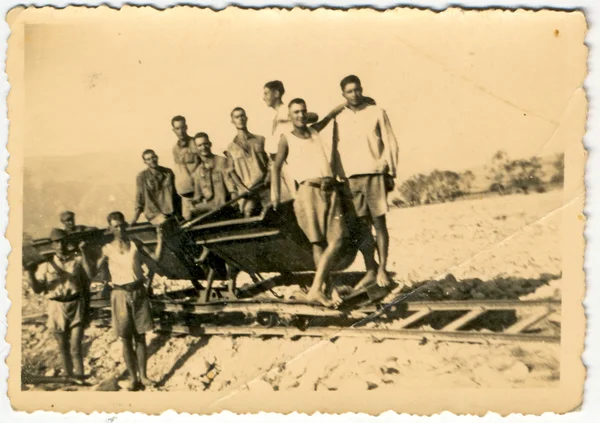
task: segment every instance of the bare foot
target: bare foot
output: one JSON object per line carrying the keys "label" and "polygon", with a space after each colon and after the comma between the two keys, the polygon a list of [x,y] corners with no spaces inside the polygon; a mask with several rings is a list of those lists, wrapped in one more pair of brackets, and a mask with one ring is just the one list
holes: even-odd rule
{"label": "bare foot", "polygon": [[307,301],[309,302],[318,303],[326,307],[331,307],[334,303],[329,299],[319,290],[318,292],[309,292],[306,297]]}
{"label": "bare foot", "polygon": [[363,277],[354,288],[355,290],[359,290],[375,282],[377,278],[377,274],[376,274],[375,270],[367,270],[364,276]]}
{"label": "bare foot", "polygon": [[335,287],[333,287],[331,295],[332,299],[332,306],[335,308],[339,307],[342,304],[343,300],[340,295],[337,288]]}
{"label": "bare foot", "polygon": [[380,269],[378,272],[377,277],[377,285],[384,288],[390,286],[393,282],[388,273],[384,269]]}
{"label": "bare foot", "polygon": [[156,387],[158,383],[146,377],[141,377],[140,380],[141,384],[147,387]]}

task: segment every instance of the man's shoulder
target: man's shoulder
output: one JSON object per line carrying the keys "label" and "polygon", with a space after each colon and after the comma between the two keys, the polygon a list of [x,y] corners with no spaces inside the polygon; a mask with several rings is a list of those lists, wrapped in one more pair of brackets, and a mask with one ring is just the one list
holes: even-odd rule
{"label": "man's shoulder", "polygon": [[224,156],[219,155],[215,154],[214,155],[214,160],[216,165],[221,165],[219,164],[227,163],[228,161],[228,159]]}
{"label": "man's shoulder", "polygon": [[162,172],[168,174],[173,174],[173,170],[167,167],[162,166],[158,166],[158,169]]}

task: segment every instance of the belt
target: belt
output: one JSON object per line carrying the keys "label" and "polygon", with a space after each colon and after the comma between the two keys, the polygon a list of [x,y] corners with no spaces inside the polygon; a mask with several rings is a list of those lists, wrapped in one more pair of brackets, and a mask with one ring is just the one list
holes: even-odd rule
{"label": "belt", "polygon": [[314,180],[306,180],[301,182],[300,185],[305,185],[320,189],[326,192],[330,192],[336,189],[337,189],[341,188],[342,184],[334,179],[332,178],[328,183],[324,184],[323,185],[321,181],[318,182],[313,179]]}
{"label": "belt", "polygon": [[121,290],[129,292],[133,292],[144,287],[143,282],[141,281],[136,281],[134,282],[121,285],[113,284],[112,285],[113,289],[117,290]]}
{"label": "belt", "polygon": [[72,294],[57,298],[52,298],[49,300],[63,303],[70,302],[80,299],[82,297],[81,293],[74,293],[76,294]]}

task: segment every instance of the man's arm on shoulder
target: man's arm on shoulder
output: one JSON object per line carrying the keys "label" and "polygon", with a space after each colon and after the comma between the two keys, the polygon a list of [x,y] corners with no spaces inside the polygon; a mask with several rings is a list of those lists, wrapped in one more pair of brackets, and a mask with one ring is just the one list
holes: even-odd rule
{"label": "man's arm on shoulder", "polygon": [[317,132],[321,132],[336,116],[344,110],[345,106],[345,104],[341,104],[333,109],[320,121],[311,125],[311,128],[315,129]]}

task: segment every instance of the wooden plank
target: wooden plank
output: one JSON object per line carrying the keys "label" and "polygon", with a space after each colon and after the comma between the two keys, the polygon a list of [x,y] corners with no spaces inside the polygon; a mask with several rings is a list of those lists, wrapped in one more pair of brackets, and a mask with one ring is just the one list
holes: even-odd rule
{"label": "wooden plank", "polygon": [[427,308],[426,309],[422,309],[405,319],[400,320],[400,328],[405,328],[419,320],[431,312],[431,310]]}
{"label": "wooden plank", "polygon": [[505,330],[505,333],[516,334],[520,333],[535,324],[542,320],[549,315],[553,313],[553,310],[547,308],[541,310],[522,320],[517,322]]}
{"label": "wooden plank", "polygon": [[477,307],[472,310],[459,318],[450,323],[442,328],[443,331],[454,331],[459,329],[465,325],[469,322],[485,313],[486,312],[485,308]]}

